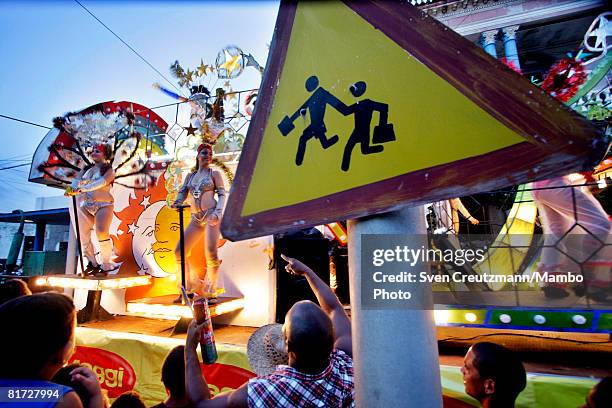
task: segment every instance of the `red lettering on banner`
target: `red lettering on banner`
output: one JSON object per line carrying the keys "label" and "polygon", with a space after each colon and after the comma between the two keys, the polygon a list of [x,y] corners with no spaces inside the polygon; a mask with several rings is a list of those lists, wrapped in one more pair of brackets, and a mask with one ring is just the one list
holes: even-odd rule
{"label": "red lettering on banner", "polygon": [[109,398],[114,398],[125,392],[133,390],[136,380],[136,374],[129,362],[117,354],[109,351],[97,348],[82,346],[77,346],[75,352],[69,361],[69,364],[80,364],[91,369],[97,376],[102,388],[107,389]]}

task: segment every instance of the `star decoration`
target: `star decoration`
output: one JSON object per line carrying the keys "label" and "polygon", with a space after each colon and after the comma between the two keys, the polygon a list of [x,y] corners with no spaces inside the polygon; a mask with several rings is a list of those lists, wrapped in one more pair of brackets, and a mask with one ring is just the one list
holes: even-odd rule
{"label": "star decoration", "polygon": [[191,83],[193,80],[193,74],[195,73],[188,68],[186,72],[184,77],[187,84]]}
{"label": "star decoration", "polygon": [[128,233],[132,234],[133,235],[139,227],[133,222],[132,223],[128,225]]}
{"label": "star decoration", "polygon": [[591,27],[598,27],[596,28],[591,28],[587,35],[588,39],[595,38],[595,42],[594,46],[590,46],[589,42],[585,42],[586,48],[590,51],[596,51],[600,52],[604,51],[608,49],[607,39],[612,33],[612,24],[609,23],[608,16],[602,15],[593,23]]}
{"label": "star decoration", "polygon": [[195,131],[198,129],[194,127],[190,124],[188,127],[184,128],[187,132],[187,135],[195,135]]}
{"label": "star decoration", "polygon": [[201,77],[201,76],[205,76],[210,67],[208,65],[204,64],[202,59],[201,58],[201,63],[197,68],[197,75]]}
{"label": "star decoration", "polygon": [[225,58],[225,62],[219,66],[219,68],[226,69],[228,77],[231,76],[232,72],[239,68],[240,66],[240,58],[243,56],[239,54],[234,56],[232,56],[225,48],[224,50]]}
{"label": "star decoration", "polygon": [[143,205],[145,209],[150,205],[150,196],[145,196],[140,204],[141,205]]}

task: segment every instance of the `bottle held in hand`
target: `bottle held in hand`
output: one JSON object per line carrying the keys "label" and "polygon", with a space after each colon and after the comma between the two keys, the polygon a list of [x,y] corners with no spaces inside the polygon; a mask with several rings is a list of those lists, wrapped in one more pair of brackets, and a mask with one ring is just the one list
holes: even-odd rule
{"label": "bottle held in hand", "polygon": [[201,333],[200,344],[203,362],[206,364],[213,364],[218,358],[214,337],[213,329],[207,299],[204,297],[200,297],[194,300],[193,307],[194,318],[198,324],[206,323]]}

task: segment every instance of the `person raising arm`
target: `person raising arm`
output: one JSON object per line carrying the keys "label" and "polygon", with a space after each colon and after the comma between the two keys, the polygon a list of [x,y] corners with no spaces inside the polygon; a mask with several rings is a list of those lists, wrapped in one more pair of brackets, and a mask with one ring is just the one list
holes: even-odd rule
{"label": "person raising arm", "polygon": [[197,354],[197,347],[204,324],[198,325],[194,319],[189,326],[185,350],[186,368],[186,386],[188,397],[196,407],[273,407],[286,406],[289,400],[292,406],[303,407],[325,406],[336,407],[354,407],[354,391],[351,328],[350,321],[338,299],[329,287],[307,266],[298,260],[281,255],[287,263],[286,269],[289,273],[305,277],[316,296],[321,306],[309,301],[299,301],[287,312],[282,329],[285,350],[288,356],[288,365],[278,365],[272,374],[253,378],[234,391],[211,398],[207,383],[202,375]]}

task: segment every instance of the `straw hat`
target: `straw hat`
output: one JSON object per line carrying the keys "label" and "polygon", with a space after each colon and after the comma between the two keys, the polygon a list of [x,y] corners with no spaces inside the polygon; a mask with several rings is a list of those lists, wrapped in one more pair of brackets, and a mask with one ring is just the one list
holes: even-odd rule
{"label": "straw hat", "polygon": [[285,350],[285,346],[284,337],[282,331],[282,325],[278,324],[268,324],[257,329],[250,337],[247,346],[247,353],[249,362],[255,373],[259,376],[265,376],[273,373],[278,364],[288,364],[288,356]]}

